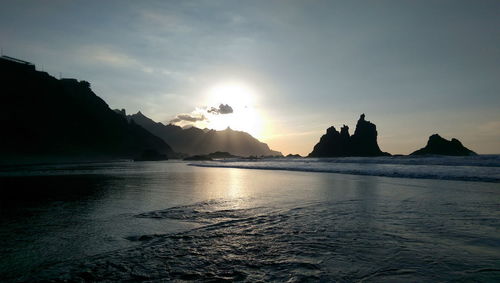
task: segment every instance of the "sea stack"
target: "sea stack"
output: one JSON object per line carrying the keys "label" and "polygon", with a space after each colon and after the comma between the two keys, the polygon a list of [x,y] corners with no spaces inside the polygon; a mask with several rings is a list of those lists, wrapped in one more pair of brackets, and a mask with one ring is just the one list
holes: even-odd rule
{"label": "sea stack", "polygon": [[462,156],[477,155],[475,152],[463,146],[459,140],[452,138],[451,141],[443,138],[437,134],[432,134],[429,138],[426,146],[410,154],[411,155],[439,155],[458,156]]}
{"label": "sea stack", "polygon": [[361,114],[356,126],[354,134],[350,136],[348,126],[344,125],[339,132],[333,126],[327,129],[326,134],[322,136],[319,142],[315,146],[309,157],[335,157],[358,156],[386,156],[391,154],[383,152],[380,149],[377,142],[377,134],[376,125],[365,119],[365,114]]}

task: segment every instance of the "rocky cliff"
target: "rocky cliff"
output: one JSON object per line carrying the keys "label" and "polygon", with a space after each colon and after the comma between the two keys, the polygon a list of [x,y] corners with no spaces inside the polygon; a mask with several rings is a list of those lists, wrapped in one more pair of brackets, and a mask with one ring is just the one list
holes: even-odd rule
{"label": "rocky cliff", "polygon": [[165,154],[173,152],[169,145],[143,128],[111,110],[106,103],[91,90],[89,82],[72,79],[63,79],[59,80],[45,73],[8,60],[2,59],[0,63],[0,99],[2,107],[0,114],[1,133],[0,146],[0,156],[3,162],[45,162],[67,160],[80,160],[118,158],[132,158],[149,149]]}
{"label": "rocky cliff", "polygon": [[354,134],[351,136],[349,133],[349,127],[344,124],[339,133],[333,126],[327,129],[326,134],[321,137],[319,142],[315,145],[313,150],[309,155],[309,157],[331,157],[354,156],[380,156],[391,155],[381,151],[377,143],[377,134],[376,125],[370,122],[365,120],[365,116],[363,113],[358,120]]}

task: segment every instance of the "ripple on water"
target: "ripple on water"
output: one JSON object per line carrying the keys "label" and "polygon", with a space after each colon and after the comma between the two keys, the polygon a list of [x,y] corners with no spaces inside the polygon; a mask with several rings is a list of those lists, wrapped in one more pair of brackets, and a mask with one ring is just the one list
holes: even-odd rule
{"label": "ripple on water", "polygon": [[[466,253],[456,247],[435,243],[427,237],[418,237],[419,231],[409,240],[400,225],[380,224],[392,212],[389,206],[384,213],[369,221],[348,202],[320,203],[286,209],[244,208],[234,208],[231,202],[215,200],[140,214],[136,217],[160,219],[174,219],[204,223],[202,227],[180,233],[163,235],[138,235],[128,239],[141,242],[139,246],[93,257],[74,263],[57,265],[38,275],[34,280],[56,278],[61,279],[91,281],[107,280],[126,281],[150,280],[154,281],[173,280],[200,281],[286,281],[290,282],[321,281],[426,281],[464,279],[470,278],[484,280],[500,278],[500,267],[494,256]],[[398,217],[394,215],[390,223],[394,223]]]}

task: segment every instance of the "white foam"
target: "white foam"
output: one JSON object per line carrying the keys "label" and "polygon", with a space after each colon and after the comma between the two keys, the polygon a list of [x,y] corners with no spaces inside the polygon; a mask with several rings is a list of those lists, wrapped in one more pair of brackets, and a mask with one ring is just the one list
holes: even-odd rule
{"label": "white foam", "polygon": [[242,160],[221,160],[213,162],[209,162],[191,163],[190,165],[205,167],[219,167],[253,169],[276,170],[302,171],[309,172],[324,172],[348,174],[392,177],[409,178],[436,179],[492,182],[500,182],[500,155],[481,155],[479,156],[453,157],[437,156],[413,157],[406,156],[402,157],[370,157],[320,158],[296,158],[292,159],[286,158],[263,159],[254,161]]}

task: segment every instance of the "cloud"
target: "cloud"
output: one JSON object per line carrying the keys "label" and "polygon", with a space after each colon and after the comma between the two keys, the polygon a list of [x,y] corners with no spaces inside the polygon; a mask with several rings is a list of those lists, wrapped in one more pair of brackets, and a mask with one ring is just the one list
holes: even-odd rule
{"label": "cloud", "polygon": [[220,104],[218,108],[212,107],[209,109],[206,110],[208,111],[206,112],[218,115],[216,114],[228,114],[233,113],[233,109],[230,105],[226,104]]}
{"label": "cloud", "polygon": [[193,122],[193,123],[199,121],[207,120],[207,119],[204,115],[198,116],[199,115],[185,114],[180,114],[170,121],[170,123],[177,123],[182,121]]}
{"label": "cloud", "polygon": [[192,126],[196,124],[201,125],[197,122],[208,123],[210,118],[206,116],[206,114],[219,115],[229,114],[234,112],[233,108],[227,104],[221,104],[217,107],[207,107],[197,108],[193,112],[189,113],[184,113],[176,115],[173,119],[168,122],[174,124],[180,125],[184,127],[187,126]]}
{"label": "cloud", "polygon": [[83,62],[94,64],[105,65],[113,67],[122,68],[127,67],[134,68],[141,67],[141,63],[136,59],[129,55],[111,46],[107,45],[86,45],[80,47],[77,51],[78,56],[86,60]]}
{"label": "cloud", "polygon": [[188,33],[193,31],[193,27],[190,26],[189,22],[189,18],[186,18],[186,16],[179,13],[175,13],[171,11],[161,11],[161,12],[149,10],[145,10],[141,12],[141,17],[144,22],[145,26],[153,27],[157,30],[159,29],[160,31],[165,32]]}

